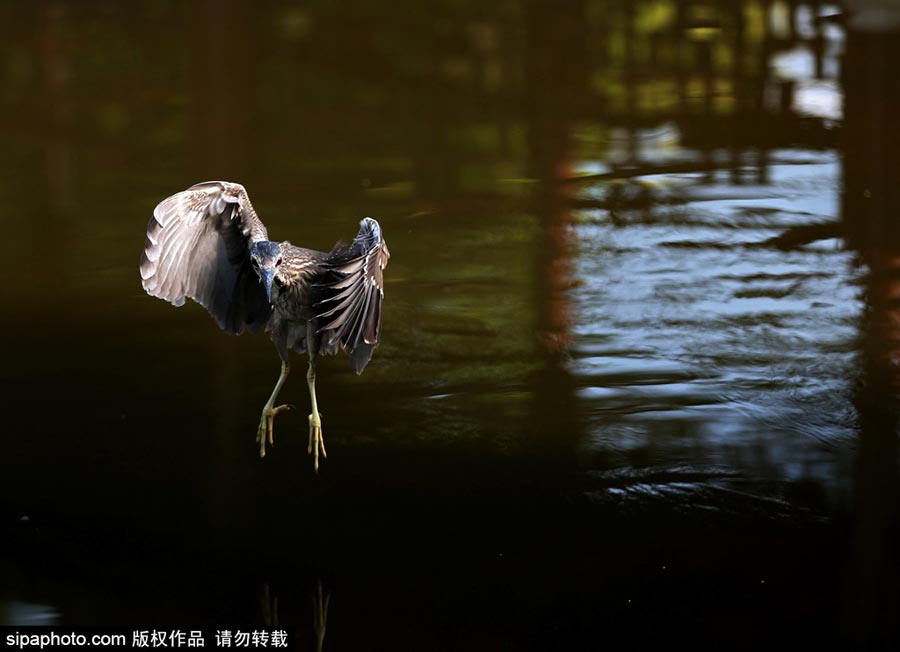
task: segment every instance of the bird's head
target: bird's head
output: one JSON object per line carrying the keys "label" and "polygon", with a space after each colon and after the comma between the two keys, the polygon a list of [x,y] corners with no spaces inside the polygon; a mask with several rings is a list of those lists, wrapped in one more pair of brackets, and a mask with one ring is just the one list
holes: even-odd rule
{"label": "bird's head", "polygon": [[284,280],[280,274],[283,257],[283,253],[281,244],[269,241],[255,242],[251,247],[250,252],[251,264],[255,272],[264,286],[269,302],[272,303],[278,292],[284,284]]}

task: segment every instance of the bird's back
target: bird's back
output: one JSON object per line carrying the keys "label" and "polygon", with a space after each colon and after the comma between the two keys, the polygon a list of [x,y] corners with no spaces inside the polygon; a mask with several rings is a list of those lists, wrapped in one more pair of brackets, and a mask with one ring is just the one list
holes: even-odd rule
{"label": "bird's back", "polygon": [[[361,220],[359,232],[349,246],[336,245],[328,254],[283,243],[282,277],[286,278],[286,286],[273,304],[270,328],[277,347],[285,345],[299,352],[309,352],[315,355],[333,355],[344,349],[349,352],[351,367],[359,374],[364,369],[380,339],[383,296],[383,270],[390,256],[378,221],[368,217]],[[309,334],[316,340],[308,343]]]}

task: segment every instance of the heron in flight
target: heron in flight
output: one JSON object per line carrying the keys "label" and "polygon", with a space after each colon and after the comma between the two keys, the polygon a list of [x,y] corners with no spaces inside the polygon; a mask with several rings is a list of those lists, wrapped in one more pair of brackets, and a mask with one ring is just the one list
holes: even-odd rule
{"label": "heron in flight", "polygon": [[287,242],[272,242],[241,184],[219,181],[201,182],[160,202],[149,222],[140,267],[143,288],[151,295],[181,307],[189,297],[204,307],[226,333],[256,332],[266,327],[282,361],[280,376],[262,412],[256,436],[261,458],[266,455],[266,446],[273,444],[274,417],[291,406],[274,404],[290,370],[289,349],[309,355],[307,378],[311,404],[308,451],[313,457],[314,468],[318,471],[319,455],[327,457],[322,434],[322,416],[318,411],[315,388],[316,357],[349,351],[350,367],[361,374],[380,340],[383,294],[383,272],[390,256],[379,223],[368,216],[361,221],[359,232],[349,246],[336,245],[329,253],[299,247]]}

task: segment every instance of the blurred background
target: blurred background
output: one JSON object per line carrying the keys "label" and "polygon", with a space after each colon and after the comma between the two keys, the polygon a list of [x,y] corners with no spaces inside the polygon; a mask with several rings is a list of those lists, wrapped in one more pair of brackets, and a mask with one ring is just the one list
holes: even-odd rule
{"label": "blurred background", "polygon": [[[874,0],[839,3],[790,0],[593,0],[208,2],[10,1],[0,5],[0,152],[3,452],[0,456],[0,623],[228,627],[289,624],[301,649],[662,649],[687,646],[753,651],[764,647],[896,649],[900,608],[897,401],[900,354],[900,129],[900,2]],[[244,183],[272,238],[322,250],[352,237],[365,214],[380,220],[393,257],[387,270],[383,341],[362,377],[342,358],[322,360],[317,381],[329,457],[317,476],[306,453],[308,396],[301,372],[290,377],[281,396],[298,410],[277,420],[275,450],[261,461],[253,437],[280,365],[267,336],[228,337],[195,303],[178,310],[143,293],[137,269],[147,221],[160,199],[207,178]]]}

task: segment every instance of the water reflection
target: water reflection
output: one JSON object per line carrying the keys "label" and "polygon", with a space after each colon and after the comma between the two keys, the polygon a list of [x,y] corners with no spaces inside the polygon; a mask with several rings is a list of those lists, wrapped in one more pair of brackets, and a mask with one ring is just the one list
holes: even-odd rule
{"label": "water reflection", "polygon": [[323,649],[328,619],[328,611],[331,598],[331,592],[321,579],[316,579],[308,593],[308,611],[298,605],[294,605],[289,602],[290,608],[297,609],[297,613],[282,615],[278,596],[272,589],[270,583],[264,583],[260,591],[260,608],[264,624],[268,627],[276,627],[287,624],[296,625],[295,640],[301,643],[298,647],[303,648],[311,632],[315,651],[319,652]]}
{"label": "water reflection", "polygon": [[[235,0],[223,4],[6,3],[0,13],[10,32],[0,68],[0,135],[7,154],[0,190],[4,212],[2,277],[6,451],[0,464],[3,557],[17,572],[3,600],[51,606],[61,620],[127,621],[186,614],[198,620],[258,616],[257,587],[312,557],[343,580],[328,639],[371,644],[358,630],[389,637],[399,609],[419,650],[441,638],[461,647],[552,646],[560,630],[581,642],[632,640],[659,644],[627,599],[658,616],[660,630],[729,647],[737,631],[803,630],[830,642],[840,612],[846,636],[878,646],[896,632],[896,260],[897,153],[896,36],[848,34],[832,3],[581,0],[577,2],[405,3],[400,10],[367,3],[252,3]],[[275,372],[266,340],[222,337],[202,309],[186,306],[178,316],[142,295],[135,272],[146,217],[159,198],[202,177],[243,181],[272,232],[294,232],[307,245],[325,250],[347,221],[369,214],[379,217],[392,243],[383,344],[363,379],[325,363],[322,402],[344,407],[328,415],[334,464],[319,479],[303,472],[303,424],[287,418],[277,452],[261,465],[252,453],[255,418],[270,389],[257,381]],[[273,584],[263,598],[263,618],[308,622],[307,592]],[[27,512],[41,535],[19,537],[15,519]],[[312,592],[323,635],[329,597]],[[348,614],[368,614],[364,627],[339,627]],[[146,589],[160,574],[181,592]],[[92,595],[91,609],[77,610],[76,594]]]}
{"label": "water reflection", "polygon": [[883,25],[867,30],[868,21],[863,14],[856,19],[848,39],[847,61],[859,74],[847,82],[847,92],[844,151],[845,170],[842,200],[843,217],[849,243],[858,251],[861,263],[866,267],[865,288],[866,307],[861,342],[862,373],[854,400],[860,422],[856,468],[854,524],[844,613],[855,644],[862,649],[893,649],[900,639],[897,616],[900,605],[897,589],[900,572],[897,565],[898,461],[900,457],[898,406],[900,343],[900,255],[896,209],[900,195],[896,183],[900,170],[897,141],[892,124],[900,105],[900,84],[894,71],[900,60],[897,32],[885,35]]}
{"label": "water reflection", "polygon": [[31,626],[43,626],[54,625],[59,622],[59,614],[52,606],[22,602],[15,600],[0,601],[0,624],[4,625]]}
{"label": "water reflection", "polygon": [[[661,193],[674,200],[630,207],[620,200],[614,219],[611,210],[593,209],[577,226],[582,252],[578,277],[586,281],[572,292],[580,306],[574,351],[581,398],[588,404],[593,436],[585,449],[604,466],[621,457],[623,464],[651,465],[676,463],[741,469],[746,478],[779,476],[788,483],[815,481],[837,500],[845,490],[849,469],[822,449],[848,447],[854,436],[851,401],[855,366],[853,351],[859,307],[852,257],[833,242],[821,241],[786,254],[766,243],[796,225],[824,223],[837,213],[837,164],[835,156],[816,152],[774,153],[768,161],[770,185],[732,189],[722,184],[707,192],[703,173],[670,174]],[[772,486],[760,481],[760,491],[770,491]],[[633,183],[660,183],[643,177]],[[813,212],[796,211],[798,202]]]}

